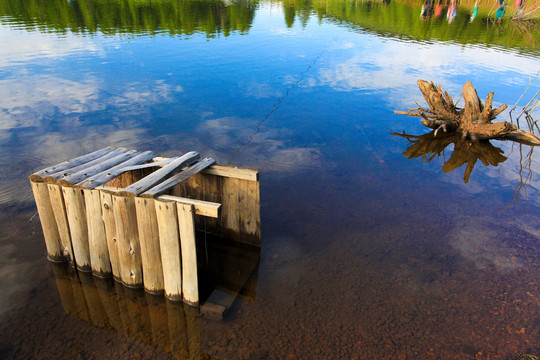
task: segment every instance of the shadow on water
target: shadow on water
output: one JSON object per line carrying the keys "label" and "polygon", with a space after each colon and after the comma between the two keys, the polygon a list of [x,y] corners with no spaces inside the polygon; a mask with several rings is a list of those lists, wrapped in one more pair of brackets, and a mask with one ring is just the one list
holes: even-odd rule
{"label": "shadow on water", "polygon": [[[102,279],[87,273],[79,272],[62,263],[50,263],[64,312],[97,328],[112,332],[123,334],[133,341],[169,354],[179,359],[212,359],[216,358],[203,352],[201,344],[201,315],[219,321],[223,307],[230,306],[237,297],[249,302],[255,301],[258,269],[260,256],[260,248],[244,244],[212,239],[206,239],[205,243],[200,244],[200,284],[202,299],[206,299],[200,308],[187,305],[182,302],[172,302],[161,296],[157,296],[146,293],[141,289],[128,288],[111,279]],[[217,299],[228,300],[228,304],[211,303]]]}

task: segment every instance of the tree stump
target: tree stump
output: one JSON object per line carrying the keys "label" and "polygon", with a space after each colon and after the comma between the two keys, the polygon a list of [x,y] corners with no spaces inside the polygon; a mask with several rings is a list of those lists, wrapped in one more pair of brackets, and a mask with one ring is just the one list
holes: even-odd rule
{"label": "tree stump", "polygon": [[494,93],[490,92],[487,97],[484,105],[480,99],[470,80],[464,84],[462,92],[465,105],[463,109],[457,107],[448,93],[435,86],[433,82],[418,80],[418,86],[423,96],[430,108],[411,108],[407,111],[394,111],[398,114],[422,117],[422,124],[434,130],[433,134],[434,138],[442,131],[446,133],[456,132],[464,139],[468,139],[474,141],[491,139],[510,140],[529,145],[540,145],[540,138],[529,132],[518,129],[515,125],[507,122],[491,123],[495,118],[506,109],[508,105],[503,105],[495,109],[492,108]]}

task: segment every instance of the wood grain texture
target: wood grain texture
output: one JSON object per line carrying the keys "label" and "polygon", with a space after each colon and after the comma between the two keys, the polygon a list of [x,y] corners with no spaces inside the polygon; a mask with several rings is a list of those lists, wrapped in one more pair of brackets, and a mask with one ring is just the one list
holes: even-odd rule
{"label": "wood grain texture", "polygon": [[88,231],[85,208],[82,190],[77,188],[63,186],[62,189],[71,238],[74,257],[77,269],[81,271],[87,272],[91,271],[91,264],[89,246]]}
{"label": "wood grain texture", "polygon": [[146,291],[152,294],[162,294],[164,290],[164,280],[162,263],[159,239],[159,235],[158,224],[156,214],[156,209],[154,203],[154,199],[136,197],[135,200],[137,219],[137,223],[141,250],[141,255],[143,271],[144,287]]}

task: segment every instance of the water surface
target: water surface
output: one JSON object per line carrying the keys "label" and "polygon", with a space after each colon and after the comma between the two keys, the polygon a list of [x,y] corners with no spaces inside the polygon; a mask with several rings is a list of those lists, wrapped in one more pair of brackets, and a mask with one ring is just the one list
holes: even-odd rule
{"label": "water surface", "polygon": [[[496,104],[513,105],[540,69],[536,25],[517,26],[504,17],[500,25],[492,20],[491,3],[482,5],[480,15],[470,23],[470,4],[461,3],[456,17],[450,24],[446,17],[447,3],[439,17],[420,19],[422,3],[393,2],[259,2],[90,0],[24,1],[0,1],[0,272],[2,276],[0,354],[6,358],[70,359],[147,358],[164,359],[188,356],[173,349],[171,319],[162,327],[163,337],[150,338],[127,325],[122,330],[93,321],[88,303],[99,287],[83,277],[70,278],[49,265],[27,177],[34,170],[110,145],[150,150],[169,156],[194,149],[223,163],[259,169],[261,176],[262,245],[254,296],[238,300],[223,322],[202,318],[140,294],[111,293],[98,299],[112,299],[149,318],[171,313],[200,325],[200,330],[181,330],[199,336],[197,356],[224,359],[505,359],[520,353],[540,353],[539,226],[540,203],[539,158],[529,147],[492,140],[507,159],[495,167],[477,163],[465,184],[465,165],[445,174],[442,168],[452,154],[452,146],[429,162],[402,156],[411,143],[390,133],[422,134],[428,132],[417,119],[392,114],[424,102],[416,86],[416,79],[434,80],[457,99],[465,81],[472,81],[482,99],[493,90]],[[62,290],[66,280],[84,296],[87,312],[68,309]],[[537,80],[517,108],[524,105],[540,87]],[[508,111],[498,118],[509,120]],[[135,328],[147,326],[142,319]]]}

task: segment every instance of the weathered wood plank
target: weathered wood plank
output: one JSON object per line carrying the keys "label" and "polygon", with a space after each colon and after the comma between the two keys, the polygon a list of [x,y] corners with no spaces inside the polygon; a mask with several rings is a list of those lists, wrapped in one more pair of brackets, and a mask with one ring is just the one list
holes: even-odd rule
{"label": "weathered wood plank", "polygon": [[118,252],[116,225],[113,208],[112,194],[106,191],[100,191],[102,214],[102,216],[105,228],[105,233],[111,268],[114,279],[121,282],[120,272],[120,268]]}
{"label": "weathered wood plank", "polygon": [[179,235],[177,211],[175,202],[159,200],[155,200],[155,209],[157,217],[159,236],[159,242],[163,269],[165,296],[168,300],[178,301],[182,301],[182,281],[181,260],[180,239]]}
{"label": "weathered wood plank", "polygon": [[111,274],[111,267],[104,221],[103,222],[100,194],[99,190],[95,190],[83,189],[85,201],[87,221],[88,231],[88,236],[90,256],[92,271],[95,276],[102,277],[109,277]]}
{"label": "weathered wood plank", "polygon": [[197,266],[197,259],[195,238],[194,217],[194,210],[192,205],[177,203],[178,220],[180,237],[182,260],[182,279],[183,297],[185,302],[191,305],[198,305],[199,301]]}
{"label": "weathered wood plank", "polygon": [[186,166],[190,164],[199,159],[200,155],[196,152],[191,151],[187,153],[180,157],[176,159],[167,165],[140,180],[124,189],[124,191],[130,192],[136,195],[138,195],[153,187],[153,186],[171,173],[178,169]]}
{"label": "weathered wood plank", "polygon": [[79,165],[93,160],[100,157],[113,150],[113,147],[107,147],[88,154],[80,156],[70,160],[65,161],[56,165],[46,168],[37,172],[33,174],[40,177],[44,177]]}
{"label": "weathered wood plank", "polygon": [[257,170],[253,169],[243,168],[239,168],[234,166],[224,165],[217,165],[217,164],[203,171],[204,174],[221,176],[222,177],[227,177],[246,180],[253,181],[259,181],[259,174]]}
{"label": "weathered wood plank", "polygon": [[54,179],[59,180],[63,177],[68,176],[72,174],[80,171],[92,166],[100,163],[128,151],[128,149],[124,148],[116,148],[105,154],[99,157],[87,162],[78,165],[73,167],[69,168],[47,175],[46,178]]}
{"label": "weathered wood plank", "polygon": [[[205,201],[198,200],[179,196],[167,195],[160,195],[155,199],[158,200],[173,201],[193,205],[195,210],[195,214],[198,215],[214,218],[218,218],[220,213],[221,208],[221,204],[215,202]],[[99,189],[112,193],[125,191],[123,189],[115,187],[104,186],[100,186]]]}
{"label": "weathered wood plank", "polygon": [[154,199],[150,198],[144,198],[136,197],[135,201],[139,236],[143,271],[144,287],[146,291],[152,294],[162,294],[164,289],[164,278],[160,248],[158,224],[156,214],[156,209],[154,203]]}
{"label": "weathered wood plank", "polygon": [[206,158],[191,166],[187,169],[180,172],[172,176],[168,179],[153,187],[149,190],[145,191],[143,195],[156,196],[160,194],[174,186],[186,180],[190,177],[196,174],[215,163],[215,160],[211,158]]}
{"label": "weathered wood plank", "polygon": [[84,201],[81,189],[71,187],[63,186],[62,189],[71,238],[74,257],[77,269],[84,272],[88,272],[92,271],[89,250],[88,230],[87,225]]}
{"label": "weathered wood plank", "polygon": [[55,218],[62,247],[62,251],[69,264],[74,267],[75,263],[71,241],[69,226],[61,187],[56,184],[47,184],[53,213]]}
{"label": "weathered wood plank", "polygon": [[[177,158],[165,158],[164,160],[158,161],[153,162],[144,164],[129,166],[124,169],[126,171],[138,170],[153,167],[163,167],[163,166],[168,164]],[[155,157],[151,158],[155,160]]]}
{"label": "weathered wood plank", "polygon": [[222,291],[218,289],[215,289],[206,301],[201,307],[201,313],[205,316],[212,319],[217,320],[222,320],[228,311],[231,307],[237,297],[238,293],[232,294]]}
{"label": "weathered wood plank", "polygon": [[238,206],[239,226],[238,231],[240,236],[238,240],[257,245],[261,245],[260,236],[260,210],[259,187],[259,182],[241,180],[237,180],[239,182],[237,191],[239,200]]}
{"label": "weathered wood plank", "polygon": [[[234,166],[228,165],[221,165],[215,164],[201,172],[204,174],[215,175],[223,177],[228,177],[241,179],[253,181],[259,181],[259,176],[257,169],[239,168]],[[169,159],[164,157],[156,157],[153,159],[154,163],[160,162]]]}
{"label": "weathered wood plank", "polygon": [[58,182],[63,185],[68,185],[75,184],[81,182],[90,177],[117,165],[136,156],[137,152],[134,150],[130,150],[130,151],[123,153],[106,160],[104,160],[87,168],[83,169],[79,171],[63,177]]}
{"label": "weathered wood plank", "polygon": [[51,204],[47,183],[31,181],[31,185],[43,232],[45,242],[49,259],[53,261],[65,261],[61,241],[53,211]]}
{"label": "weathered wood plank", "polygon": [[233,178],[222,178],[221,198],[223,207],[221,217],[221,227],[222,235],[232,238],[233,236],[238,235],[240,227],[239,210],[239,196],[238,192],[239,188],[239,179]]}
{"label": "weathered wood plank", "polygon": [[158,197],[157,196],[157,200],[164,200],[193,205],[194,206],[195,214],[207,217],[214,218],[218,218],[220,212],[221,204],[205,201],[193,199],[174,196],[168,195],[162,195]]}
{"label": "weathered wood plank", "polygon": [[145,151],[147,152],[140,153],[130,159],[102,172],[92,176],[78,183],[77,185],[84,187],[88,189],[93,189],[98,186],[106,183],[111,180],[115,178],[124,172],[128,171],[131,166],[135,164],[140,164],[149,160],[154,157],[152,151]]}
{"label": "weathered wood plank", "polygon": [[137,221],[135,203],[135,197],[113,195],[113,206],[116,226],[118,249],[120,268],[120,278],[123,284],[130,287],[142,287],[143,285],[141,252],[138,234]]}

